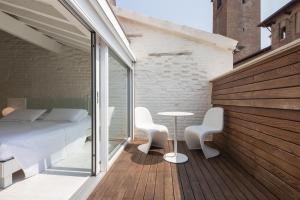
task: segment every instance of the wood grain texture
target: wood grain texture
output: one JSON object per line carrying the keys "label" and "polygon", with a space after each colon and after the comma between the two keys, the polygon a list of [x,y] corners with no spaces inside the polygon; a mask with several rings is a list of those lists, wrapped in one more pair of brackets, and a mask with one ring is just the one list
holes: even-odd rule
{"label": "wood grain texture", "polygon": [[185,153],[189,158],[189,162],[182,164],[171,164],[163,160],[163,154],[167,152],[172,151],[173,145],[171,141],[167,143],[164,149],[152,149],[148,155],[143,154],[137,150],[137,145],[141,143],[139,140],[128,145],[126,149],[121,155],[105,177],[99,184],[90,196],[88,200],[111,199],[115,200],[122,199],[153,199],[157,200],[168,199],[184,199],[189,200],[194,199],[198,200],[241,199],[257,199],[261,200],[276,199],[276,197],[230,158],[226,155],[219,156],[210,160],[206,160],[201,150],[196,150],[190,151],[184,142],[179,142],[178,147],[179,151]]}
{"label": "wood grain texture", "polygon": [[300,46],[239,71],[229,74],[213,82],[212,101],[214,105],[223,107],[225,111],[225,125],[223,133],[215,136],[214,140],[217,146],[227,153],[249,173],[269,190],[275,194],[276,198],[283,199],[300,199],[300,84]]}

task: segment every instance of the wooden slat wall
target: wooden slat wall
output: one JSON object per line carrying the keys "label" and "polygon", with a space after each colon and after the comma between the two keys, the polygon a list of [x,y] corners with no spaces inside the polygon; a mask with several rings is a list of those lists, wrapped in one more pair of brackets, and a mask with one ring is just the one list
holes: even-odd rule
{"label": "wooden slat wall", "polygon": [[224,151],[228,153],[242,166],[280,199],[300,199],[300,45],[251,66],[232,73],[213,81],[212,103],[216,106],[222,106],[225,110],[225,127],[223,133],[215,136],[214,140],[219,147]]}

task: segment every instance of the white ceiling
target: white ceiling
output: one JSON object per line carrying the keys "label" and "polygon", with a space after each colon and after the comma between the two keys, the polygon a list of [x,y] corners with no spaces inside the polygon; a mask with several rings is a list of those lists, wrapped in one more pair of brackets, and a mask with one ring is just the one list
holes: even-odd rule
{"label": "white ceiling", "polygon": [[88,51],[90,48],[90,33],[62,4],[57,0],[0,0],[0,11],[4,12],[17,20],[25,24],[34,30],[39,32],[43,34],[53,40],[62,44],[76,48]]}

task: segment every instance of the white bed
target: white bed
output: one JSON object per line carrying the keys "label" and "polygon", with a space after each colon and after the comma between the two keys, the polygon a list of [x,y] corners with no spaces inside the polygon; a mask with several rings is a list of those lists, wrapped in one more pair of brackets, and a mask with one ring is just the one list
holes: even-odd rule
{"label": "white bed", "polygon": [[44,170],[52,164],[65,157],[69,153],[79,148],[79,145],[84,145],[87,134],[91,126],[91,121],[90,117],[87,117],[78,122],[58,121],[51,121],[37,120],[33,122],[0,122],[0,186],[5,187],[11,184],[11,177],[12,173],[20,169],[24,171],[25,176],[29,177],[38,173]]}

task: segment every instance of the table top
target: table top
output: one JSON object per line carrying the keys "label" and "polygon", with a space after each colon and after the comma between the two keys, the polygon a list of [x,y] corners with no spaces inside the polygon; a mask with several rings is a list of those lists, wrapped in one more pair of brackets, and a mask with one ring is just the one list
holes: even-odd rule
{"label": "table top", "polygon": [[157,113],[158,115],[171,116],[189,116],[194,115],[194,113],[188,112],[161,112]]}

